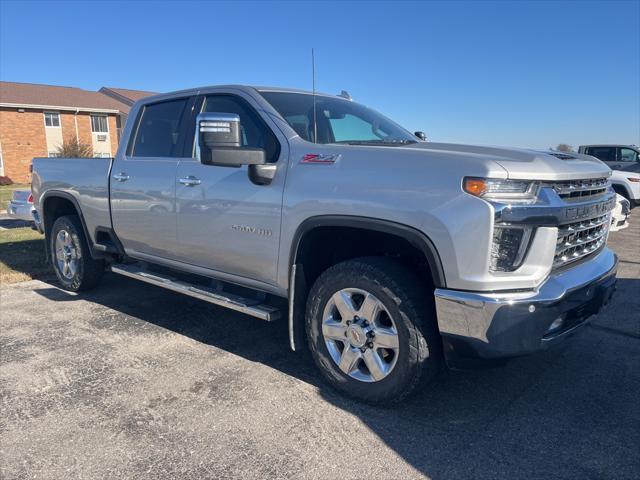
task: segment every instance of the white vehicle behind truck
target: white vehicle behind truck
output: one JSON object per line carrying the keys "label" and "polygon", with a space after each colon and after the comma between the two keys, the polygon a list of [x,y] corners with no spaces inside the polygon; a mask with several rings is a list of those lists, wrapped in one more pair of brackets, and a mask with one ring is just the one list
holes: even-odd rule
{"label": "white vehicle behind truck", "polygon": [[579,147],[579,153],[590,155],[602,161],[613,170],[611,181],[613,187],[616,192],[628,200],[632,209],[640,204],[640,148],[634,145],[586,145]]}
{"label": "white vehicle behind truck", "polygon": [[30,190],[23,190],[21,189],[12,191],[12,197],[7,207],[7,214],[11,217],[21,220],[32,222],[34,221],[33,213],[35,210],[33,200],[33,196]]}

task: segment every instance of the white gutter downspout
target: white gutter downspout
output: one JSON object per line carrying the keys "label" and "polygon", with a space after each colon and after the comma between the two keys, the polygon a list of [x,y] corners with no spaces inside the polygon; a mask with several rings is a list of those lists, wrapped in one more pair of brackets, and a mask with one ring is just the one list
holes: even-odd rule
{"label": "white gutter downspout", "polygon": [[79,113],[79,109],[76,109],[74,116],[75,129],[76,137],[76,142],[79,143],[78,127],[77,122],[77,114]]}

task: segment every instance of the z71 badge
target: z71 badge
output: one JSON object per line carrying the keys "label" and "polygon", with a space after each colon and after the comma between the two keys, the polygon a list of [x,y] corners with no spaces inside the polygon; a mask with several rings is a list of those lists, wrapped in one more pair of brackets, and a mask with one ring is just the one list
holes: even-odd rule
{"label": "z71 badge", "polygon": [[340,154],[305,154],[299,163],[304,164],[332,164],[339,160],[341,156]]}

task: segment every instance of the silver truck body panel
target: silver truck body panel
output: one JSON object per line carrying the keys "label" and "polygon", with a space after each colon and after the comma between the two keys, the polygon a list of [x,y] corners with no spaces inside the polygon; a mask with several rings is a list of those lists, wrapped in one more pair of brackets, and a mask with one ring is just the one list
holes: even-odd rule
{"label": "silver truck body panel", "polygon": [[[296,229],[307,218],[325,215],[347,215],[387,220],[410,226],[423,232],[435,245],[445,270],[447,286],[454,289],[486,291],[506,289],[535,288],[549,275],[553,258],[557,229],[553,227],[538,228],[525,263],[517,271],[506,274],[495,274],[488,271],[495,210],[491,204],[463,192],[461,188],[462,176],[507,178],[507,170],[501,165],[510,163],[497,155],[496,150],[477,146],[477,153],[461,153],[449,147],[444,149],[425,143],[407,147],[379,147],[315,145],[296,137],[290,139],[291,157],[283,207],[282,248],[292,247]],[[519,166],[521,178],[531,179],[538,178],[534,169],[525,173],[522,166],[529,162],[554,164],[562,161],[552,156],[529,151],[516,150],[511,165]],[[608,170],[600,161],[578,161],[573,178],[594,178],[608,176]],[[299,161],[308,153],[339,154],[340,158],[333,164],[304,164]],[[281,252],[278,282],[282,285],[287,283],[289,255]],[[547,175],[548,180],[567,179],[563,164],[557,179]],[[508,149],[500,149],[503,158]],[[471,149],[462,145],[462,151]]]}
{"label": "silver truck body panel", "polygon": [[561,159],[549,153],[526,149],[484,146],[430,143],[421,143],[419,148],[425,149],[436,152],[452,151],[472,155],[483,155],[494,160],[506,170],[510,179],[533,179],[547,181],[596,178],[603,175],[602,162],[590,156],[572,153],[572,159]]}
{"label": "silver truck body panel", "polygon": [[[289,142],[271,116],[262,115],[263,119],[276,136],[281,146],[275,178],[269,185],[256,185],[249,180],[247,165],[237,168],[202,164],[195,158],[181,159],[176,177],[177,227],[178,240],[176,246],[177,260],[221,272],[246,284],[248,279],[270,285],[269,290],[285,295],[288,287],[286,282],[279,284],[277,280],[278,259],[281,241],[282,202],[289,157]],[[232,93],[244,99],[259,112],[266,107],[257,100],[263,99],[253,92],[235,88],[202,88],[200,94]],[[189,186],[181,184],[180,179],[192,177],[200,181],[199,185]]]}
{"label": "silver truck body panel", "polygon": [[95,242],[96,227],[111,227],[108,180],[112,159],[106,158],[94,158],[90,159],[74,158],[33,158],[32,190],[34,197],[34,205],[38,212],[42,212],[42,204],[48,195],[54,195],[58,192],[62,192],[75,200],[81,211],[91,241]]}
{"label": "silver truck body panel", "polygon": [[[280,237],[281,207],[284,175],[276,175],[276,179],[271,185],[259,186],[248,181],[248,170],[246,166],[235,168],[208,166],[194,160],[182,160],[178,167],[178,178],[197,177],[202,183],[191,187],[178,184],[176,190],[177,212],[177,240],[174,251],[175,258],[179,261],[233,274],[271,283],[275,281]],[[281,161],[282,171],[287,162]]]}
{"label": "silver truck body panel", "polygon": [[[176,260],[176,241],[175,176],[178,163],[178,158],[133,158],[119,155],[114,162],[111,180],[111,202],[113,226],[127,254],[135,258],[140,253]],[[129,178],[125,181],[118,181],[114,177],[122,174]]]}

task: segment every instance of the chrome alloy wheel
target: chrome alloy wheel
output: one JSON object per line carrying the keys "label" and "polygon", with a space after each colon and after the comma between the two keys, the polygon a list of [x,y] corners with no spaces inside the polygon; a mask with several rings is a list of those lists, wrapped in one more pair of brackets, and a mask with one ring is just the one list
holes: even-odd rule
{"label": "chrome alloy wheel", "polygon": [[357,380],[365,382],[375,382],[386,378],[394,368],[398,357],[399,339],[395,322],[382,302],[372,294],[362,289],[348,288],[336,292],[328,301],[323,313],[322,331],[326,346],[333,360],[342,372]]}
{"label": "chrome alloy wheel", "polygon": [[60,230],[56,236],[55,245],[55,258],[59,271],[65,279],[72,280],[78,269],[80,254],[79,255],[80,249],[76,242],[67,230]]}

